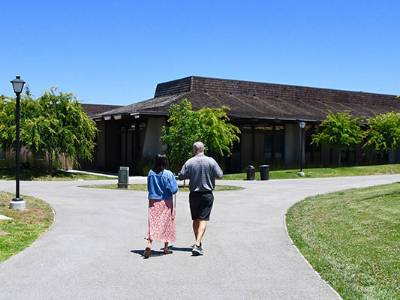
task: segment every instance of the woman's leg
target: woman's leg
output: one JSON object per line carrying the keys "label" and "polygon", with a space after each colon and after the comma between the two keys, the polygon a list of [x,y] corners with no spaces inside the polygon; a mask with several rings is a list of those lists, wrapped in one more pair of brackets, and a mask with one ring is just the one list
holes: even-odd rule
{"label": "woman's leg", "polygon": [[151,254],[152,240],[150,239],[148,239],[147,245],[144,251],[144,255],[143,253],[144,258],[149,258]]}
{"label": "woman's leg", "polygon": [[164,244],[164,254],[171,254],[172,252],[169,248],[169,244],[170,243],[166,242]]}
{"label": "woman's leg", "polygon": [[146,239],[147,239],[147,245],[144,251],[144,258],[149,258],[151,254],[151,249],[153,240],[150,238],[152,235],[151,224],[152,226],[152,216],[151,211],[154,205],[154,201],[150,200],[149,201],[148,220],[148,231]]}

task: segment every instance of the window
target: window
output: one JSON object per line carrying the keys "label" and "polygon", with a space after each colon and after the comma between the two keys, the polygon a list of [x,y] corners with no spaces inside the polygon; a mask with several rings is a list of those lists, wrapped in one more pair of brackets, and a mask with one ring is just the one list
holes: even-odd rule
{"label": "window", "polygon": [[275,126],[274,148],[274,158],[278,160],[282,160],[284,159],[285,139],[285,127],[283,126]]}
{"label": "window", "polygon": [[274,130],[273,126],[259,126],[258,125],[257,130],[263,132],[264,136],[264,154],[263,159],[264,163],[268,163],[271,164],[273,159],[274,141]]}
{"label": "window", "polygon": [[273,133],[272,132],[270,133],[265,133],[264,136],[264,159],[267,159],[265,160],[270,161],[272,158],[274,141],[273,137]]}
{"label": "window", "polygon": [[316,125],[306,125],[305,132],[305,155],[306,163],[308,166],[319,165],[321,162],[321,145],[313,144],[312,142],[313,136],[317,131],[318,130]]}
{"label": "window", "polygon": [[276,165],[282,164],[284,159],[285,135],[285,126],[271,126],[271,130],[264,133],[264,160],[268,163]]}
{"label": "window", "polygon": [[6,158],[6,154],[4,148],[0,146],[0,160],[5,160]]}

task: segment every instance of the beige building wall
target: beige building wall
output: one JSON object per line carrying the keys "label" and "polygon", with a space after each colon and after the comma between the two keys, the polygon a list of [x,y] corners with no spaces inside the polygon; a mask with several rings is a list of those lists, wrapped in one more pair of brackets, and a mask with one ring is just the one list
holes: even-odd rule
{"label": "beige building wall", "polygon": [[161,131],[162,128],[165,124],[165,120],[162,118],[150,118],[147,120],[146,131],[143,149],[143,157],[148,158],[152,158],[156,155],[160,153],[164,153],[166,150],[166,146],[160,141]]}
{"label": "beige building wall", "polygon": [[285,159],[285,166],[286,168],[290,168],[297,167],[299,164],[300,146],[300,129],[297,123],[288,123],[286,124],[285,125],[285,151],[284,155]]}

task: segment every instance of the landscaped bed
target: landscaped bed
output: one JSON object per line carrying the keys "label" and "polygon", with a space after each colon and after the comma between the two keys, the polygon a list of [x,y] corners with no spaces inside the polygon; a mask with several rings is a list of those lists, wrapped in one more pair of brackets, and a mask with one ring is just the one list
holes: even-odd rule
{"label": "landscaped bed", "polygon": [[13,219],[8,221],[4,220],[0,220],[0,262],[21,251],[27,247],[49,228],[53,221],[53,213],[51,207],[43,201],[32,197],[24,196],[26,203],[27,209],[23,211],[15,211],[8,208],[10,200],[14,197],[11,193],[0,192],[0,214],[7,216]]}
{"label": "landscaped bed", "polygon": [[390,184],[390,185],[350,190],[308,198],[292,207],[287,214],[287,226],[290,235],[295,244],[314,268],[329,283],[334,287],[344,299],[400,299],[400,183]]}
{"label": "landscaped bed", "polygon": [[[371,175],[394,174],[400,174],[400,164],[389,164],[385,165],[361,166],[348,167],[326,168],[310,168],[304,169],[305,177],[301,177],[298,175],[299,171],[298,169],[284,170],[278,170],[270,171],[270,179],[284,179],[307,178],[337,177],[342,176],[360,176]],[[224,175],[224,180],[243,180],[247,177],[245,173],[238,173],[236,174],[228,174]],[[256,179],[260,179],[259,171],[256,174]]]}
{"label": "landscaped bed", "polygon": [[[91,188],[109,189],[128,190],[143,191],[147,191],[147,184],[130,184],[128,188],[129,189],[120,189],[117,187],[117,183],[113,184],[109,184],[95,185],[85,185],[80,187]],[[240,190],[244,189],[243,187],[227,185],[216,185],[215,190],[216,191],[223,191]],[[179,191],[188,192],[189,190],[188,186],[179,186]]]}
{"label": "landscaped bed", "polygon": [[[21,180],[25,180],[30,181],[34,180],[41,181],[51,181],[60,180],[60,181],[64,180],[68,181],[69,180],[106,180],[111,178],[109,177],[92,174],[67,172],[61,170],[57,170],[53,172],[48,172],[39,170],[23,169],[21,173]],[[15,180],[15,169],[0,169],[0,180]]]}

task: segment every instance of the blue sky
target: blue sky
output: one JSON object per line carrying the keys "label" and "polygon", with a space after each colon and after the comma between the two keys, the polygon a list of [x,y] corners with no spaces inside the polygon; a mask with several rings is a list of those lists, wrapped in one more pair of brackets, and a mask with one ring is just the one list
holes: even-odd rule
{"label": "blue sky", "polygon": [[208,1],[75,1],[23,1],[3,1],[0,5],[0,37],[3,42],[0,48],[0,94],[12,95],[10,80],[18,73],[27,81],[34,96],[39,96],[46,89],[55,86],[66,92],[72,92],[84,103],[128,104],[153,97],[156,83],[193,75],[248,80],[395,94],[400,94],[400,1],[341,0],[321,1]]}

